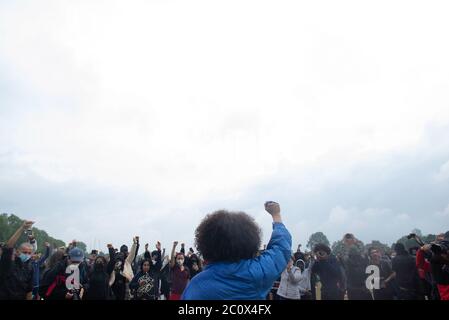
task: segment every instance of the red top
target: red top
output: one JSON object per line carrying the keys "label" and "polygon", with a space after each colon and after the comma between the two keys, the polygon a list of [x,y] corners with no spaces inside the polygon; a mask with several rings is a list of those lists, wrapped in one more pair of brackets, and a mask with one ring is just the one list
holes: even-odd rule
{"label": "red top", "polygon": [[189,270],[188,268],[184,266],[184,271],[181,271],[180,266],[176,265],[172,268],[171,273],[172,284],[171,287],[171,292],[175,294],[182,294],[189,280],[190,274]]}
{"label": "red top", "polygon": [[424,252],[420,249],[417,251],[416,258],[416,266],[418,270],[419,276],[421,279],[425,279],[425,274],[431,272],[431,268],[430,263],[426,260],[424,256]]}

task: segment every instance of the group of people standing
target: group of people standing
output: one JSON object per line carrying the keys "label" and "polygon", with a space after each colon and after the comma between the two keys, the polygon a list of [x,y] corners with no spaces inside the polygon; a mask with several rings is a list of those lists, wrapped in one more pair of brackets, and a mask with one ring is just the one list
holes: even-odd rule
{"label": "group of people standing", "polygon": [[[365,251],[363,244],[351,234],[347,233],[343,238],[344,250],[335,255],[327,245],[321,243],[314,246],[312,252],[306,253],[301,252],[300,247],[292,257],[269,295],[269,299],[299,299],[346,300],[449,300],[449,261],[446,253],[436,254],[431,251],[432,244],[426,244],[414,250],[406,250],[405,246],[401,243],[394,244],[392,252],[387,252],[377,247],[370,247]],[[446,248],[449,241],[449,231],[436,237],[434,245]],[[320,297],[317,297],[317,286]]]}
{"label": "group of people standing", "polygon": [[145,248],[143,254],[138,255],[140,244],[138,236],[134,237],[130,250],[126,244],[117,249],[110,244],[107,245],[108,252],[105,256],[94,249],[88,256],[78,247],[76,241],[72,241],[67,248],[57,248],[51,249],[49,243],[45,244],[45,254],[36,253],[37,243],[33,235],[28,235],[28,241],[15,248],[15,244],[23,232],[31,229],[33,222],[26,220],[7,243],[0,248],[0,300],[21,300],[25,299],[32,300],[140,300],[179,299],[190,279],[202,270],[202,260],[199,255],[194,253],[192,248],[186,253],[182,243],[180,251],[176,252],[178,242],[174,242],[170,259],[165,253],[165,249],[161,250],[161,243],[157,242],[153,251],[149,252],[149,245],[145,243]]}
{"label": "group of people standing", "polygon": [[[26,221],[0,249],[0,300],[22,300],[26,299],[45,300],[138,300],[221,299],[236,300],[240,299],[343,300],[395,300],[434,299],[449,300],[449,261],[446,249],[449,243],[449,232],[440,236],[433,244],[424,245],[412,256],[401,243],[395,244],[393,253],[389,255],[380,248],[372,247],[365,251],[363,245],[353,234],[343,236],[344,252],[335,255],[327,245],[321,243],[314,246],[311,252],[292,251],[291,235],[283,223],[278,202],[265,202],[265,210],[273,217],[273,231],[268,245],[261,251],[261,230],[252,217],[243,212],[216,211],[206,216],[195,231],[195,242],[198,252],[191,248],[186,252],[184,243],[177,252],[178,242],[174,241],[169,258],[159,241],[152,252],[146,243],[143,254],[139,255],[140,241],[138,236],[134,237],[131,247],[124,245],[117,249],[111,244],[107,245],[108,253],[104,255],[94,250],[87,256],[73,240],[66,248],[51,248],[47,242],[43,254],[36,254],[37,243],[30,231],[34,222]],[[28,232],[29,241],[16,247],[17,241],[24,232]]]}

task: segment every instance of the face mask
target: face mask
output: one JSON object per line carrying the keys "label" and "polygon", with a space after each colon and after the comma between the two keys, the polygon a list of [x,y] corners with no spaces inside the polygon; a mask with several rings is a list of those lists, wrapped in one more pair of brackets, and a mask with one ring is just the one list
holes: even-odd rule
{"label": "face mask", "polygon": [[152,260],[152,264],[155,265],[156,264],[156,260]]}
{"label": "face mask", "polygon": [[102,270],[104,268],[104,264],[102,263],[95,263],[94,268],[97,270]]}
{"label": "face mask", "polygon": [[180,267],[181,266],[184,264],[184,260],[183,259],[179,259],[178,261],[177,259],[177,263]]}
{"label": "face mask", "polygon": [[29,260],[31,256],[32,255],[22,253],[19,255],[19,259],[20,258],[22,262],[25,262]]}

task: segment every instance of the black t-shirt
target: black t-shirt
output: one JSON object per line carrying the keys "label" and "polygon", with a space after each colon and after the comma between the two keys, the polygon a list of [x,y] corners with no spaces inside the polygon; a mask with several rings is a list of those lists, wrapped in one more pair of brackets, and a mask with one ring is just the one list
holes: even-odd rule
{"label": "black t-shirt", "polygon": [[445,265],[440,256],[435,256],[430,259],[431,268],[431,272],[434,279],[437,284],[444,285],[449,285],[449,269],[447,264],[446,263]]}
{"label": "black t-shirt", "polygon": [[417,271],[414,256],[408,255],[398,255],[392,259],[392,270],[396,272],[396,280],[399,286],[406,289],[414,289],[416,283]]}

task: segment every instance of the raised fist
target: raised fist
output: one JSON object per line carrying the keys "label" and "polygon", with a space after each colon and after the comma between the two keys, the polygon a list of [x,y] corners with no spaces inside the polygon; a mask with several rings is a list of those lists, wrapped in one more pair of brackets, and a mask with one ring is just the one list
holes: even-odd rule
{"label": "raised fist", "polygon": [[272,215],[276,215],[280,213],[280,207],[278,203],[271,201],[267,201],[265,204],[265,210]]}
{"label": "raised fist", "polygon": [[31,229],[31,228],[34,223],[35,222],[31,221],[25,220],[22,225],[23,230],[27,230]]}

